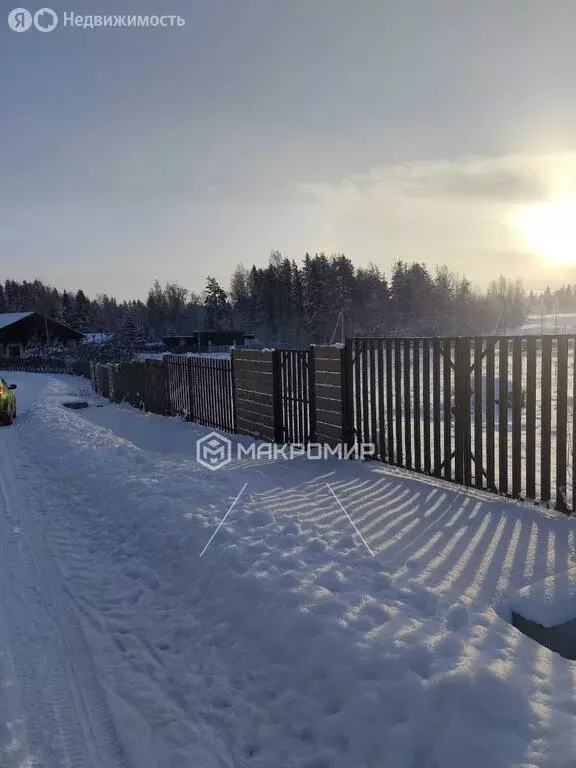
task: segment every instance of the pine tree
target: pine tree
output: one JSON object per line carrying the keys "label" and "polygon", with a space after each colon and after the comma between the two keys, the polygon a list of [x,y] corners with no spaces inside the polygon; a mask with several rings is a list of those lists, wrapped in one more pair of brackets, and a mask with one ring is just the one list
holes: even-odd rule
{"label": "pine tree", "polygon": [[206,313],[206,322],[209,329],[223,329],[230,328],[230,323],[231,315],[226,293],[218,283],[214,277],[208,276],[204,299],[204,305]]}

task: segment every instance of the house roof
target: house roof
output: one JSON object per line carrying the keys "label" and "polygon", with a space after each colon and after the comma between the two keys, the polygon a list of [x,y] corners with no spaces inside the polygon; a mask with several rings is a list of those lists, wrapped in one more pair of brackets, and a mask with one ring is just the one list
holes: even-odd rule
{"label": "house roof", "polygon": [[17,322],[35,313],[31,312],[25,312],[21,313],[0,313],[0,328],[4,328]]}
{"label": "house roof", "polygon": [[57,326],[64,328],[74,337],[78,339],[82,337],[82,333],[74,329],[62,322],[45,316],[37,312],[31,312],[9,313],[0,313],[0,330],[1,330],[17,323],[27,318],[35,316],[39,318],[44,322],[48,324],[53,328]]}

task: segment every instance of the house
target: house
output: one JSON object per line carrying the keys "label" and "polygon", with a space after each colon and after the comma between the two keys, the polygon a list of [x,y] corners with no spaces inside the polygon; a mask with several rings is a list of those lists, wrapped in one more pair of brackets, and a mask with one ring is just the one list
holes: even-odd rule
{"label": "house", "polygon": [[95,332],[88,332],[83,334],[82,344],[89,345],[97,345],[97,346],[109,344],[112,340],[114,335],[113,333]]}
{"label": "house", "polygon": [[185,321],[176,324],[174,335],[163,336],[163,341],[167,349],[173,353],[198,352],[205,352],[219,348],[228,348],[232,346],[243,346],[246,339],[253,339],[252,335],[247,335],[244,331],[234,330],[199,330],[193,327],[192,323]]}
{"label": "house", "polygon": [[34,341],[39,341],[43,344],[60,343],[65,344],[82,339],[83,334],[62,323],[35,312],[21,312],[19,313],[0,313],[0,356],[9,357],[20,357],[28,344]]}

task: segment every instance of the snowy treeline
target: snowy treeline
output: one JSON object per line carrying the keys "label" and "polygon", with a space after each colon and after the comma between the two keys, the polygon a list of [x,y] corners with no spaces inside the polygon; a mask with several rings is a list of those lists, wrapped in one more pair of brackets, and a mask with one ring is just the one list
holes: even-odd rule
{"label": "snowy treeline", "polygon": [[436,335],[493,333],[502,323],[502,316],[508,328],[518,326],[524,319],[527,301],[521,282],[500,278],[484,293],[475,290],[467,279],[451,272],[444,266],[432,270],[424,264],[397,261],[388,276],[376,266],[356,267],[346,255],[307,254],[300,265],[273,251],[267,266],[247,268],[240,265],[233,271],[228,291],[212,277],[208,277],[202,294],[194,293],[176,283],[161,284],[156,280],[145,300],[121,301],[103,294],[91,299],[82,291],[60,291],[37,280],[32,282],[7,280],[0,287],[0,312],[37,311],[85,332],[104,332],[113,334],[111,345],[107,345],[106,355],[119,354],[122,349],[137,350],[157,342],[164,336],[177,333],[181,321],[196,329],[238,328],[254,334],[261,342],[271,345],[283,342],[296,344],[327,343],[342,324],[347,335]]}
{"label": "snowy treeline", "polygon": [[547,286],[545,290],[540,294],[530,291],[528,298],[528,310],[533,313],[538,313],[542,311],[546,314],[557,312],[564,313],[576,313],[576,285],[567,284],[553,291]]}

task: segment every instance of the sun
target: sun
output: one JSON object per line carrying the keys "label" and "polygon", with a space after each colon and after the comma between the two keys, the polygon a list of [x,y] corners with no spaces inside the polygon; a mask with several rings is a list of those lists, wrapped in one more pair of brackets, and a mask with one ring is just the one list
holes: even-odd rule
{"label": "sun", "polygon": [[541,203],[523,207],[521,211],[509,218],[510,225],[520,234],[526,248],[537,255],[549,264],[559,266],[576,264],[576,196],[552,202]]}

